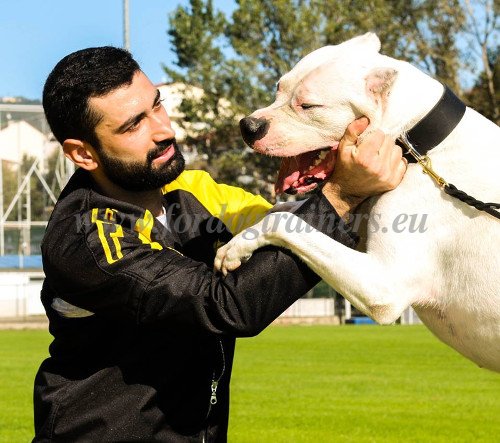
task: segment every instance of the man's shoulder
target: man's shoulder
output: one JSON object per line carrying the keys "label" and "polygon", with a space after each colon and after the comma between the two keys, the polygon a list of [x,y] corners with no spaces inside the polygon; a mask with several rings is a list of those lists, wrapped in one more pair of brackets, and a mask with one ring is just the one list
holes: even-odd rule
{"label": "man's shoulder", "polygon": [[207,185],[212,186],[216,186],[218,185],[208,172],[203,170],[185,170],[173,181],[162,188],[162,191],[165,193],[171,192],[179,189],[188,191],[195,190],[199,188]]}
{"label": "man's shoulder", "polygon": [[181,173],[177,179],[166,185],[161,189],[165,195],[177,192],[181,192],[189,199],[195,198],[211,215],[219,216],[222,207],[228,204],[232,196],[225,191],[229,186],[217,183],[208,172],[201,170],[186,170]]}
{"label": "man's shoulder", "polygon": [[212,215],[222,220],[233,234],[240,232],[243,229],[259,221],[272,206],[272,205],[259,195],[252,194],[239,187],[216,182],[208,172],[200,170],[186,170],[174,181],[163,188],[163,193],[168,194],[174,192],[187,192],[193,197]]}

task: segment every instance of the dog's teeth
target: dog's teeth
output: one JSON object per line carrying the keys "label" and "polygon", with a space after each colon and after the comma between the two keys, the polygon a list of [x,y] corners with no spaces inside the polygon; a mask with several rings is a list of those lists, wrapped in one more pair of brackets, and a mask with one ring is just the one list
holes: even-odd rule
{"label": "dog's teeth", "polygon": [[318,166],[323,160],[327,157],[328,153],[327,151],[321,151],[316,160],[314,162],[312,167]]}

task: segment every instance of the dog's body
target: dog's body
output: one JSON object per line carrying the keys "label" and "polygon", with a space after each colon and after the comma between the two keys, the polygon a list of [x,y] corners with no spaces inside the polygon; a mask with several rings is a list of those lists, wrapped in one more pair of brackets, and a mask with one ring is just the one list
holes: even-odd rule
{"label": "dog's body", "polygon": [[[500,221],[445,194],[417,164],[409,167],[401,184],[394,190],[369,201],[369,221],[365,253],[352,250],[316,231],[306,233],[290,232],[292,214],[282,214],[281,221],[268,222],[264,221],[250,229],[261,231],[259,236],[240,234],[219,251],[215,265],[231,271],[255,249],[270,244],[286,247],[299,256],[321,277],[362,311],[380,323],[393,323],[411,304],[423,322],[443,341],[482,367],[500,372]],[[307,56],[289,73],[282,78],[275,104],[254,113],[251,117],[266,122],[266,130],[249,142],[256,151],[279,156],[293,156],[329,146],[333,151],[349,123],[361,115],[369,116],[371,125],[396,138],[411,128],[429,112],[442,96],[443,86],[407,63],[378,54],[380,43],[375,35],[367,34],[339,45],[323,48]],[[500,202],[500,128],[468,107],[462,120],[446,139],[428,153],[435,170],[449,182],[482,201]],[[310,183],[295,172],[287,177],[280,173],[279,188],[294,186],[300,191],[309,189]],[[309,169],[309,177],[326,175],[314,167]],[[327,154],[327,168],[333,168],[334,159]]]}

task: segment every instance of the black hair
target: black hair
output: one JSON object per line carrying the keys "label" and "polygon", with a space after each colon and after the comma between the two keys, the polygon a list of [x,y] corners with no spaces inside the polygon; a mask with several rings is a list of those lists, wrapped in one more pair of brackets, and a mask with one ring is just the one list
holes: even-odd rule
{"label": "black hair", "polygon": [[90,143],[93,147],[98,148],[99,144],[95,132],[95,127],[103,117],[92,110],[89,104],[89,98],[103,96],[123,86],[132,84],[133,75],[141,69],[127,50],[109,46],[84,49],[71,53],[59,61],[47,78],[43,92],[43,106],[46,118],[54,136],[62,144],[67,138],[73,138]]}

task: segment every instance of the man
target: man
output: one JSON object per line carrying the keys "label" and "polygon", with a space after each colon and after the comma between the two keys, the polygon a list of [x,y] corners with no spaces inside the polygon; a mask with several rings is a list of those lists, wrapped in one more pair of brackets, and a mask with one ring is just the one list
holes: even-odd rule
{"label": "man", "polygon": [[[183,171],[184,162],[158,91],[127,52],[110,46],[77,51],[61,60],[50,74],[44,87],[43,104],[48,121],[66,156],[79,167],[62,193],[48,224],[42,247],[45,275],[42,297],[54,339],[50,347],[51,356],[41,364],[34,386],[35,441],[180,441],[226,441],[229,405],[229,385],[235,337],[256,335],[319,280],[295,257],[271,247],[256,253],[248,263],[224,279],[211,270],[216,246],[232,237],[230,229],[262,214],[270,207],[264,200],[236,188],[216,184],[205,172]],[[328,201],[337,206],[343,215],[368,195],[391,189],[400,182],[404,169],[400,150],[378,133],[356,148],[356,134],[350,132],[343,142],[344,153],[353,150],[348,161],[340,161],[336,179],[302,205],[296,213],[326,233],[350,246],[355,242]],[[358,134],[367,123],[357,122]],[[321,223],[330,214],[332,223]]]}

